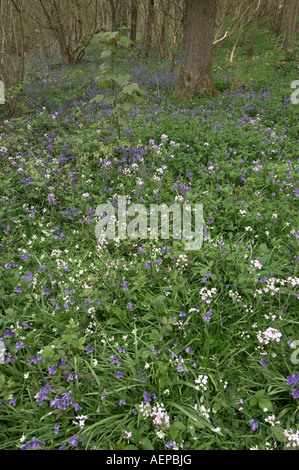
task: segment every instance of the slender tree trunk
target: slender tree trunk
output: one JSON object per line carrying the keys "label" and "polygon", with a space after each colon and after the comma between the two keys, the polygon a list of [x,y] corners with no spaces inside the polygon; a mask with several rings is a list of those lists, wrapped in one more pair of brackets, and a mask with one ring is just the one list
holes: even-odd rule
{"label": "slender tree trunk", "polygon": [[131,22],[130,35],[130,39],[135,43],[136,43],[137,33],[137,25],[138,13],[138,9],[137,0],[131,0]]}
{"label": "slender tree trunk", "polygon": [[111,27],[112,31],[117,31],[119,28],[119,22],[118,24],[119,18],[119,11],[118,13],[119,7],[118,0],[109,0],[110,7],[111,13]]}
{"label": "slender tree trunk", "polygon": [[181,68],[175,95],[180,99],[191,99],[197,95],[208,94],[215,94],[215,90],[213,78],[213,50],[214,28],[217,10],[216,5],[216,0],[186,0],[185,5],[185,10],[183,22],[183,50]]}
{"label": "slender tree trunk", "polygon": [[252,59],[255,43],[256,35],[256,25],[255,28],[251,38],[251,42],[247,57],[248,60]]}
{"label": "slender tree trunk", "polygon": [[278,22],[277,35],[279,36],[283,33],[285,20],[286,17],[286,13],[288,5],[288,0],[284,0],[281,8]]}
{"label": "slender tree trunk", "polygon": [[152,32],[154,17],[154,0],[148,0],[148,8],[146,24],[146,31],[144,49],[144,53],[147,57],[148,56],[150,52],[152,39]]}
{"label": "slender tree trunk", "polygon": [[162,24],[161,25],[161,42],[167,51],[168,47],[168,16],[170,5],[170,4],[168,1],[164,7]]}
{"label": "slender tree trunk", "polygon": [[298,8],[298,0],[290,0],[290,5],[288,17],[287,21],[286,32],[284,43],[284,49],[287,50],[291,47],[292,43],[292,40],[295,34],[296,21]]}

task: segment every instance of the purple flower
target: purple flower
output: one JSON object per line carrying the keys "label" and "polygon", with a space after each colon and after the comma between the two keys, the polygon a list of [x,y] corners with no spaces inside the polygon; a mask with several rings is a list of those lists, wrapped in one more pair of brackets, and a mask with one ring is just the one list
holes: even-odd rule
{"label": "purple flower", "polygon": [[287,385],[296,385],[299,380],[299,375],[298,375],[294,373],[294,374],[287,377]]}
{"label": "purple flower", "polygon": [[261,359],[260,364],[261,365],[265,367],[268,365],[268,361],[267,363],[264,359]]}
{"label": "purple flower", "polygon": [[125,399],[121,399],[119,403],[119,405],[125,405],[126,404],[126,400]]}
{"label": "purple flower", "polygon": [[204,321],[208,324],[210,320],[210,318],[212,314],[212,309],[210,309],[210,311],[209,309],[203,317],[202,317]]}
{"label": "purple flower", "polygon": [[67,393],[62,394],[62,398],[56,398],[50,402],[50,407],[60,409],[65,411],[66,410],[68,406],[73,405],[72,392],[73,391],[70,391]]}
{"label": "purple flower", "polygon": [[52,365],[48,370],[49,375],[55,375],[56,373],[56,369],[55,365]]}
{"label": "purple flower", "polygon": [[41,406],[43,401],[47,398],[47,396],[52,389],[51,388],[50,383],[49,383],[44,386],[44,387],[40,389],[38,396],[36,399],[37,403]]}
{"label": "purple flower", "polygon": [[134,309],[134,304],[130,302],[127,304],[127,309]]}
{"label": "purple flower", "polygon": [[172,355],[172,359],[177,358],[177,356],[173,351],[169,349],[169,351],[171,354]]}
{"label": "purple flower", "polygon": [[120,366],[120,362],[118,358],[115,356],[111,356],[110,360],[110,364],[115,364],[119,367]]}
{"label": "purple flower", "polygon": [[[28,446],[33,449],[38,449],[40,445],[44,445],[46,443],[43,441],[41,441],[35,437],[33,437],[31,441],[28,442]],[[27,448],[26,450],[28,450]]]}
{"label": "purple flower", "polygon": [[251,426],[252,431],[255,431],[258,427],[258,423],[253,419],[249,421],[252,427]]}
{"label": "purple flower", "polygon": [[143,394],[143,397],[147,405],[148,404],[149,404],[151,400],[151,398],[150,394],[147,394],[149,393],[145,390]]}
{"label": "purple flower", "polygon": [[22,279],[24,280],[28,280],[32,279],[32,275],[33,275],[31,271],[30,273],[28,273],[25,275],[24,275]]}
{"label": "purple flower", "polygon": [[295,388],[292,390],[292,394],[294,399],[298,399],[299,397],[299,389]]}
{"label": "purple flower", "polygon": [[127,281],[123,281],[121,284],[121,285],[123,288],[123,290],[127,291],[128,289],[128,285],[127,287],[128,282]]}
{"label": "purple flower", "polygon": [[169,449],[173,447],[173,440],[172,442],[171,440],[167,442],[165,446],[167,447],[165,448],[169,448]]}
{"label": "purple flower", "polygon": [[73,408],[76,410],[74,411],[78,411],[82,410],[82,408],[78,403],[74,403],[73,406]]}
{"label": "purple flower", "polygon": [[78,444],[78,435],[73,436],[71,439],[70,437],[69,443],[71,447],[76,447]]}
{"label": "purple flower", "polygon": [[55,424],[54,431],[54,432],[56,436],[59,432],[60,424]]}
{"label": "purple flower", "polygon": [[14,333],[9,330],[4,330],[3,333],[3,338],[9,337],[13,337],[14,335]]}

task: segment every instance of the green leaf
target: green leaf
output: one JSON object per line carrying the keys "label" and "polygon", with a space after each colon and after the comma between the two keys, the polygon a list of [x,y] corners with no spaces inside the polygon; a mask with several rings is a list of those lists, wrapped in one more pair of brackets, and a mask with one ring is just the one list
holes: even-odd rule
{"label": "green leaf", "polygon": [[105,59],[111,56],[112,52],[111,50],[108,49],[104,50],[101,54],[101,58],[104,59]]}
{"label": "green leaf", "polygon": [[165,296],[163,295],[158,295],[155,299],[155,306],[159,309],[161,308],[164,302],[165,298]]}
{"label": "green leaf", "polygon": [[139,88],[137,84],[138,83],[131,83],[131,84],[124,87],[123,89],[123,93],[125,94],[132,95],[134,91],[135,90]]}
{"label": "green leaf", "polygon": [[258,403],[260,408],[263,410],[266,409],[269,411],[272,411],[272,403],[269,399],[265,398],[261,398]]}
{"label": "green leaf", "polygon": [[137,444],[138,444],[141,438],[140,433],[140,431],[135,429],[133,430],[132,431],[132,440]]}
{"label": "green leaf", "polygon": [[142,440],[142,449],[145,450],[154,450],[154,448],[151,442],[148,438],[146,438]]}
{"label": "green leaf", "polygon": [[274,426],[272,429],[273,434],[276,440],[280,442],[284,442],[286,438],[284,434],[284,429],[280,426]]}
{"label": "green leaf", "polygon": [[185,424],[180,421],[173,421],[175,422],[171,425],[175,428],[179,430],[185,430],[186,428]]}
{"label": "green leaf", "polygon": [[5,382],[5,377],[2,373],[0,376],[0,390],[2,388]]}
{"label": "green leaf", "polygon": [[110,318],[107,322],[106,324],[109,325],[114,325],[120,323],[120,322],[119,318]]}
{"label": "green leaf", "polygon": [[258,399],[264,397],[265,393],[265,390],[260,390],[255,393],[255,397]]}
{"label": "green leaf", "polygon": [[134,44],[132,40],[128,37],[124,36],[121,36],[119,39],[119,43],[123,44],[125,46],[130,46]]}

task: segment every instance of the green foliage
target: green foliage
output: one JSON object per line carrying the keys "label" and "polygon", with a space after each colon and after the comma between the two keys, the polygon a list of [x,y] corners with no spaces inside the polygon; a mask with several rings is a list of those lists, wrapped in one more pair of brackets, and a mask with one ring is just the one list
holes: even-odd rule
{"label": "green foliage", "polygon": [[[298,106],[292,105],[290,99],[296,66],[291,57],[287,67],[277,67],[283,53],[271,43],[268,48],[264,32],[258,32],[254,58],[246,63],[247,43],[238,49],[232,70],[227,66],[230,44],[217,54],[214,71],[219,95],[212,100],[196,100],[179,105],[170,97],[178,68],[169,75],[167,61],[151,60],[151,64],[130,55],[115,34],[108,36],[112,50],[104,48],[104,59],[98,59],[98,40],[88,49],[84,66],[37,68],[24,89],[30,105],[30,115],[7,119],[1,128],[0,207],[1,244],[0,291],[0,337],[4,339],[6,364],[0,364],[0,449],[19,449],[34,437],[44,442],[44,449],[128,450],[165,449],[206,450],[291,449],[287,432],[298,430],[296,387],[287,383],[287,377],[298,374],[298,366],[291,361],[291,342],[297,339],[298,321],[297,308],[298,265],[297,176]],[[203,204],[205,235],[201,250],[186,252],[183,240],[117,239],[98,244],[94,234],[96,206],[109,202],[117,209],[118,197],[125,195],[130,203],[157,204]],[[135,96],[132,77],[138,77],[139,86],[147,90],[147,103],[137,103],[119,140],[115,141],[117,121],[109,116],[114,104],[88,101],[100,91],[117,105],[122,89]],[[260,342],[269,327],[282,333],[280,341]],[[96,87],[94,76],[98,74],[99,60],[105,63],[102,90]],[[57,407],[67,395],[69,405]],[[115,74],[110,71],[113,53]],[[164,417],[157,427],[157,415]],[[116,67],[117,58],[124,68]],[[254,431],[251,420],[259,425]],[[205,320],[211,308],[210,321]]]}
{"label": "green foliage", "polygon": [[121,70],[117,63],[117,59],[120,53],[120,47],[129,47],[132,42],[128,37],[122,35],[118,32],[109,32],[101,34],[101,42],[105,44],[100,57],[105,61],[99,68],[100,75],[96,78],[96,82],[104,89],[110,89],[112,93],[107,96],[103,93],[98,95],[91,100],[91,102],[98,102],[103,101],[107,104],[112,106],[112,113],[117,123],[118,137],[120,140],[121,134],[120,128],[128,123],[128,116],[130,111],[134,108],[136,104],[142,102],[145,91],[141,89],[137,83],[132,82],[131,75]]}

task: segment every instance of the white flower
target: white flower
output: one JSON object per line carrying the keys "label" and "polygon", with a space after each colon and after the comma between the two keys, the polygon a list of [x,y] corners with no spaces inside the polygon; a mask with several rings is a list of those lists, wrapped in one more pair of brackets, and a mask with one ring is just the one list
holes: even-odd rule
{"label": "white flower", "polygon": [[213,429],[212,427],[211,429],[212,431],[217,433],[221,431],[221,428],[219,427]]}

